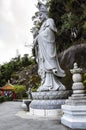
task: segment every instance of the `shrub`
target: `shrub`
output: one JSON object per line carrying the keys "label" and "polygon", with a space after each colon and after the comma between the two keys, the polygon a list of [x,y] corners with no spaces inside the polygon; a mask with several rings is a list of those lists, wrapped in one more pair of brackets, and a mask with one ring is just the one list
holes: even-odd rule
{"label": "shrub", "polygon": [[0,102],[3,102],[4,101],[4,97],[2,96],[0,96]]}
{"label": "shrub", "polygon": [[36,92],[37,90],[41,85],[41,83],[39,83],[38,86],[32,87],[31,90],[32,92]]}
{"label": "shrub", "polygon": [[6,99],[6,101],[12,101],[14,99],[10,96],[7,96]]}
{"label": "shrub", "polygon": [[12,85],[14,86],[14,90],[17,96],[17,98],[23,98],[23,96],[26,92],[26,86],[22,85]]}

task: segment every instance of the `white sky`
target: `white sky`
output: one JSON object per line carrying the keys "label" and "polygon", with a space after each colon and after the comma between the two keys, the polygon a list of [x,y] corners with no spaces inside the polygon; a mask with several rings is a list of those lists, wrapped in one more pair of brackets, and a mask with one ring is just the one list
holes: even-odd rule
{"label": "white sky", "polygon": [[0,0],[0,64],[10,61],[10,59],[15,57],[16,55],[16,50],[19,50],[19,54],[23,55],[24,54],[31,54],[31,47],[25,47],[24,44],[31,44],[33,42],[32,33],[31,35],[30,30],[33,26],[32,20],[31,18],[37,10],[35,6],[37,2],[37,0]]}

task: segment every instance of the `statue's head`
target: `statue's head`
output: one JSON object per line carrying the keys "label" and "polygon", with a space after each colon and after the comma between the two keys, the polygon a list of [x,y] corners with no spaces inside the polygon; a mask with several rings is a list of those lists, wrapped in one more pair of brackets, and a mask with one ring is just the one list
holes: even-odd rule
{"label": "statue's head", "polygon": [[39,19],[42,21],[46,20],[48,16],[48,11],[46,5],[45,6],[42,2],[38,1],[37,8],[39,9],[38,16],[39,14]]}

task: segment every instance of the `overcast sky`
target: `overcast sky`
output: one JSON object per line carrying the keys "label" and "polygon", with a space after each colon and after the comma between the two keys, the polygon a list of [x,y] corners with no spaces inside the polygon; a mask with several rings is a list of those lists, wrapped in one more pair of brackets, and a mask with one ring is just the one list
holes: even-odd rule
{"label": "overcast sky", "polygon": [[31,47],[25,47],[24,44],[31,44],[33,40],[32,39],[32,33],[31,35],[30,30],[33,26],[32,20],[31,18],[37,10],[35,6],[37,2],[37,0],[0,0],[0,64],[10,61],[10,59],[15,57],[17,52],[22,55],[26,53],[29,54],[31,53]]}

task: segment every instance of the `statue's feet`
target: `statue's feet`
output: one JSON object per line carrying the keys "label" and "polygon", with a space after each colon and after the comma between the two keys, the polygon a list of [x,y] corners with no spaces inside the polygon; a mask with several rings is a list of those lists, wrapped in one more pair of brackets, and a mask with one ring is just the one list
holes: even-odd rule
{"label": "statue's feet", "polygon": [[39,91],[49,91],[49,87],[44,86],[43,84],[42,86],[41,86],[36,90]]}
{"label": "statue's feet", "polygon": [[66,86],[61,85],[63,86],[56,87],[44,86],[45,85],[41,86],[36,90],[40,92],[43,91],[57,91],[66,90],[65,87]]}

